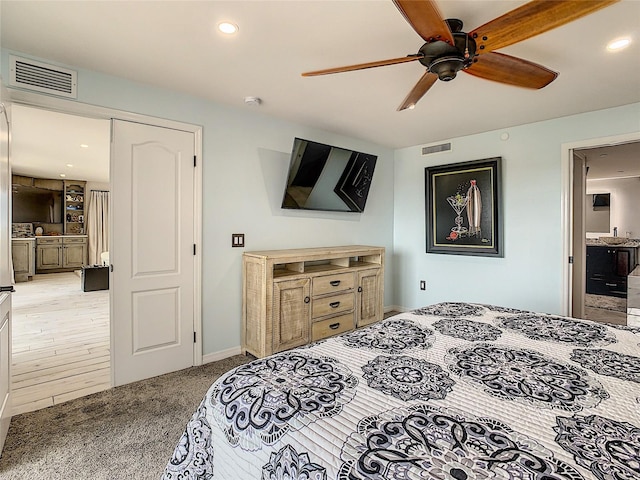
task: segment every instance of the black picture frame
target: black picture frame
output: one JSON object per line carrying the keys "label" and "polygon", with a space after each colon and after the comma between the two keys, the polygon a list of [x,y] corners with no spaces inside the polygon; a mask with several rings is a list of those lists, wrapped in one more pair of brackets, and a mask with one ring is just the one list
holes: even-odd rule
{"label": "black picture frame", "polygon": [[426,253],[498,257],[503,257],[502,232],[501,183],[501,156],[484,159],[425,168],[426,240]]}

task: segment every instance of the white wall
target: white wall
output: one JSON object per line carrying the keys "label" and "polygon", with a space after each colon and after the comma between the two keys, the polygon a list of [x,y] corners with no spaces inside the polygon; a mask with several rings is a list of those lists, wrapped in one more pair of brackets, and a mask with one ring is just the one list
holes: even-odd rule
{"label": "white wall", "polygon": [[[396,151],[394,178],[394,297],[400,306],[411,308],[442,301],[468,301],[497,304],[552,313],[562,313],[563,268],[564,264],[562,212],[563,189],[562,170],[562,144],[640,131],[640,103],[452,139],[452,152],[421,156],[421,145]],[[503,179],[504,258],[460,256],[425,253],[425,212],[424,167],[485,158],[502,156]],[[419,291],[419,282],[422,278],[427,281],[427,291]],[[507,141],[500,140],[503,131],[510,135]]]}
{"label": "white wall", "polygon": [[[626,236],[630,238],[640,238],[640,215],[637,210],[640,205],[640,177],[632,177],[634,178],[611,179],[591,180],[587,180],[587,194],[602,193],[610,193],[610,219],[609,223],[610,227],[609,235],[613,237],[613,228],[617,226],[618,236]],[[587,238],[606,236],[606,233],[594,233],[592,234],[587,234]]]}
{"label": "white wall", "polygon": [[[240,345],[241,303],[241,255],[244,250],[257,250],[351,244],[366,244],[386,247],[388,254],[387,269],[392,272],[393,210],[393,150],[381,146],[265,116],[245,106],[242,99],[238,99],[239,108],[225,106],[177,92],[165,90],[90,71],[77,69],[78,73],[78,101],[91,104],[179,121],[203,126],[203,289],[202,296],[203,318],[203,354],[220,352]],[[340,213],[293,212],[280,209],[292,144],[295,136],[379,155],[366,209],[363,214]],[[245,233],[246,249],[231,247],[231,233]],[[392,303],[391,273],[385,277],[385,306]],[[2,50],[2,72],[8,72],[8,51]]]}

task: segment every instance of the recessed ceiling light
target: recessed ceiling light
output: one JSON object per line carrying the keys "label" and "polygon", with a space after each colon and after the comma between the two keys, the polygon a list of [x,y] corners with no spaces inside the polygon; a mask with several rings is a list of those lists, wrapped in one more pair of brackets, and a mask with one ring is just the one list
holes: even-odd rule
{"label": "recessed ceiling light", "polygon": [[66,177],[66,174],[62,173],[58,175],[61,177],[64,178]]}
{"label": "recessed ceiling light", "polygon": [[237,25],[229,22],[222,22],[218,24],[218,27],[219,31],[225,34],[230,35],[237,33],[239,29]]}
{"label": "recessed ceiling light", "polygon": [[86,144],[80,144],[80,147],[83,148],[87,148],[90,146]]}
{"label": "recessed ceiling light", "polygon": [[73,166],[74,165],[69,163],[65,165],[68,166],[66,167],[72,168]]}
{"label": "recessed ceiling light", "polygon": [[623,49],[627,47],[631,44],[631,39],[627,37],[628,38],[620,38],[610,41],[607,46],[607,50],[612,51],[618,51]]}

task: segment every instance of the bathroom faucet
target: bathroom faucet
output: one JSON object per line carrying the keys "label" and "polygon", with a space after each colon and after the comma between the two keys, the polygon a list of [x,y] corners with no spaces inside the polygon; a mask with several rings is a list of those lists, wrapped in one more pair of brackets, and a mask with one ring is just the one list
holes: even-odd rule
{"label": "bathroom faucet", "polygon": [[613,236],[616,237],[618,236],[618,231],[617,233],[618,227],[614,227],[613,230]]}

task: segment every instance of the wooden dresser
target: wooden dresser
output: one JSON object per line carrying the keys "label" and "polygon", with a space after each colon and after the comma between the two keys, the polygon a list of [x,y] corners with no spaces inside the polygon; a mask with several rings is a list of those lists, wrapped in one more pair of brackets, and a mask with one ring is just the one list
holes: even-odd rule
{"label": "wooden dresser", "polygon": [[384,258],[385,248],[359,245],[347,246],[248,252],[243,253],[242,350],[259,358],[291,348],[299,346],[376,322],[383,318]]}

